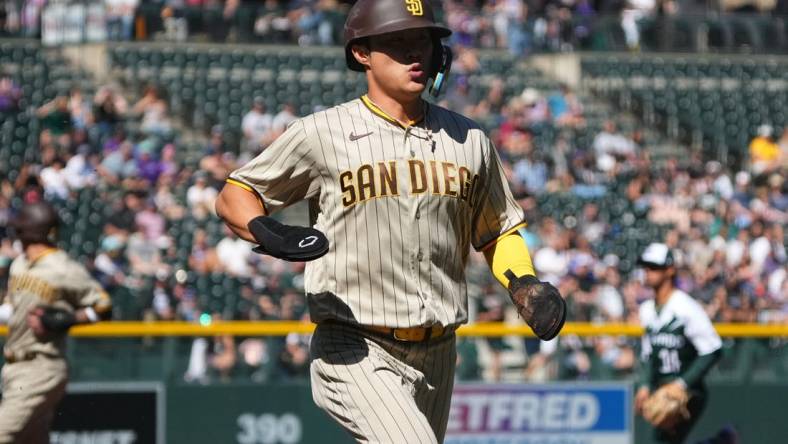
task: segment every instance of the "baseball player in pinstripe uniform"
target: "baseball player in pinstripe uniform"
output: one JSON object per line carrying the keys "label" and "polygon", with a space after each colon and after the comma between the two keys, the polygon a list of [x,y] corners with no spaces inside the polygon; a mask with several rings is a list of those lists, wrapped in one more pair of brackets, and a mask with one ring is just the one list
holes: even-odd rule
{"label": "baseball player in pinstripe uniform", "polygon": [[[517,231],[525,225],[523,212],[511,195],[496,150],[477,124],[462,116],[424,101],[421,96],[429,83],[431,93],[437,94],[451,62],[450,50],[440,43],[451,31],[435,23],[431,6],[424,0],[357,0],[345,25],[347,67],[367,74],[368,94],[293,122],[285,133],[249,163],[232,172],[216,203],[217,212],[238,235],[260,245],[256,251],[284,259],[308,261],[305,282],[311,319],[318,324],[311,343],[311,383],[315,402],[359,442],[396,443],[442,443],[447,424],[456,358],[454,330],[467,320],[467,292],[464,271],[471,246],[485,254],[494,274],[507,289],[524,320],[544,339],[553,338],[564,324],[565,303],[554,287],[536,280],[528,251]],[[268,215],[301,200],[309,200],[311,228],[281,225]]]}
{"label": "baseball player in pinstripe uniform", "polygon": [[0,405],[0,443],[14,443],[37,444],[49,442],[49,426],[57,404],[64,394],[68,376],[68,367],[65,358],[65,337],[73,324],[94,322],[111,316],[111,303],[108,296],[90,276],[85,268],[68,257],[66,253],[54,247],[54,235],[58,222],[56,211],[44,202],[26,205],[12,223],[13,231],[24,247],[24,254],[15,259],[10,268],[8,290],[0,310],[0,321],[8,324],[9,330],[4,349],[5,363],[2,368],[2,401]]}

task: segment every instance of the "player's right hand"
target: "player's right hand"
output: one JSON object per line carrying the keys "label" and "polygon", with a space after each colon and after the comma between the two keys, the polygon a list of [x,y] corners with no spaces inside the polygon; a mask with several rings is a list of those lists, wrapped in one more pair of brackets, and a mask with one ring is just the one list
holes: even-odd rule
{"label": "player's right hand", "polygon": [[27,324],[37,339],[42,342],[48,342],[52,337],[51,333],[46,328],[42,322],[41,317],[44,313],[43,307],[38,306],[29,311],[27,317]]}
{"label": "player's right hand", "polygon": [[323,256],[329,251],[329,243],[325,235],[318,230],[310,227],[300,227],[285,225],[268,216],[259,216],[254,218],[248,223],[247,228],[259,245],[253,251],[289,261],[311,261]]}

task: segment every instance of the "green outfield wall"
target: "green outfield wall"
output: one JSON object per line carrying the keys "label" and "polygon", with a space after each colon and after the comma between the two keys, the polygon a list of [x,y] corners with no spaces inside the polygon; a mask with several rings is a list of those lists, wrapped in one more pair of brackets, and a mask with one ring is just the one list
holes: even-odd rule
{"label": "green outfield wall", "polygon": [[[309,386],[304,384],[246,385],[231,384],[206,386],[178,385],[166,387],[166,441],[171,444],[226,443],[256,444],[261,443],[341,443],[352,442],[347,435],[331,422],[325,414],[313,405]],[[692,443],[713,436],[724,427],[730,426],[739,433],[739,443],[778,444],[788,442],[788,417],[784,408],[788,395],[788,383],[758,383],[745,386],[714,384],[709,387],[710,393],[707,409],[688,442]],[[635,444],[651,442],[640,421],[636,419]]]}

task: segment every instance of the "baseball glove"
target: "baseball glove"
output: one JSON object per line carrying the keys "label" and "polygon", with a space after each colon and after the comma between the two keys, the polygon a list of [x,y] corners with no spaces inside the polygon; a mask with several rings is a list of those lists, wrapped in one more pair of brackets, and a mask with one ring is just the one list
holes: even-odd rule
{"label": "baseball glove", "polygon": [[662,429],[670,429],[679,423],[687,420],[691,417],[687,407],[689,400],[689,396],[686,390],[678,384],[672,383],[664,385],[660,388],[644,402],[643,409],[643,418],[655,427]]}
{"label": "baseball glove", "polygon": [[257,253],[264,254],[288,261],[309,261],[319,258],[329,251],[329,243],[324,233],[312,228],[285,225],[268,216],[258,216],[249,222],[247,228],[260,245],[252,250]]}
{"label": "baseball glove", "polygon": [[505,274],[509,279],[509,289],[512,300],[517,309],[519,314],[541,340],[550,340],[558,334],[565,323],[567,310],[565,301],[556,288],[548,282],[539,281],[535,276],[529,275],[517,277],[508,269]]}

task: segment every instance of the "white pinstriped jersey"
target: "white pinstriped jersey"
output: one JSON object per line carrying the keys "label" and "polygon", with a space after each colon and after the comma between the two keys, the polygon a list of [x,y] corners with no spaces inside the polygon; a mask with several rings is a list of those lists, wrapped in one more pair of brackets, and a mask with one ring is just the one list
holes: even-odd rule
{"label": "white pinstriped jersey", "polygon": [[330,319],[389,327],[410,327],[436,324],[449,325],[467,322],[467,291],[464,272],[470,246],[481,250],[501,235],[523,226],[524,213],[511,194],[498,156],[491,142],[473,121],[435,105],[426,105],[425,119],[407,128],[389,117],[365,97],[296,120],[285,133],[248,164],[233,172],[229,178],[246,184],[260,195],[269,214],[306,198],[310,203],[310,221],[329,238],[330,250],[325,256],[307,264],[305,284],[313,322]]}

